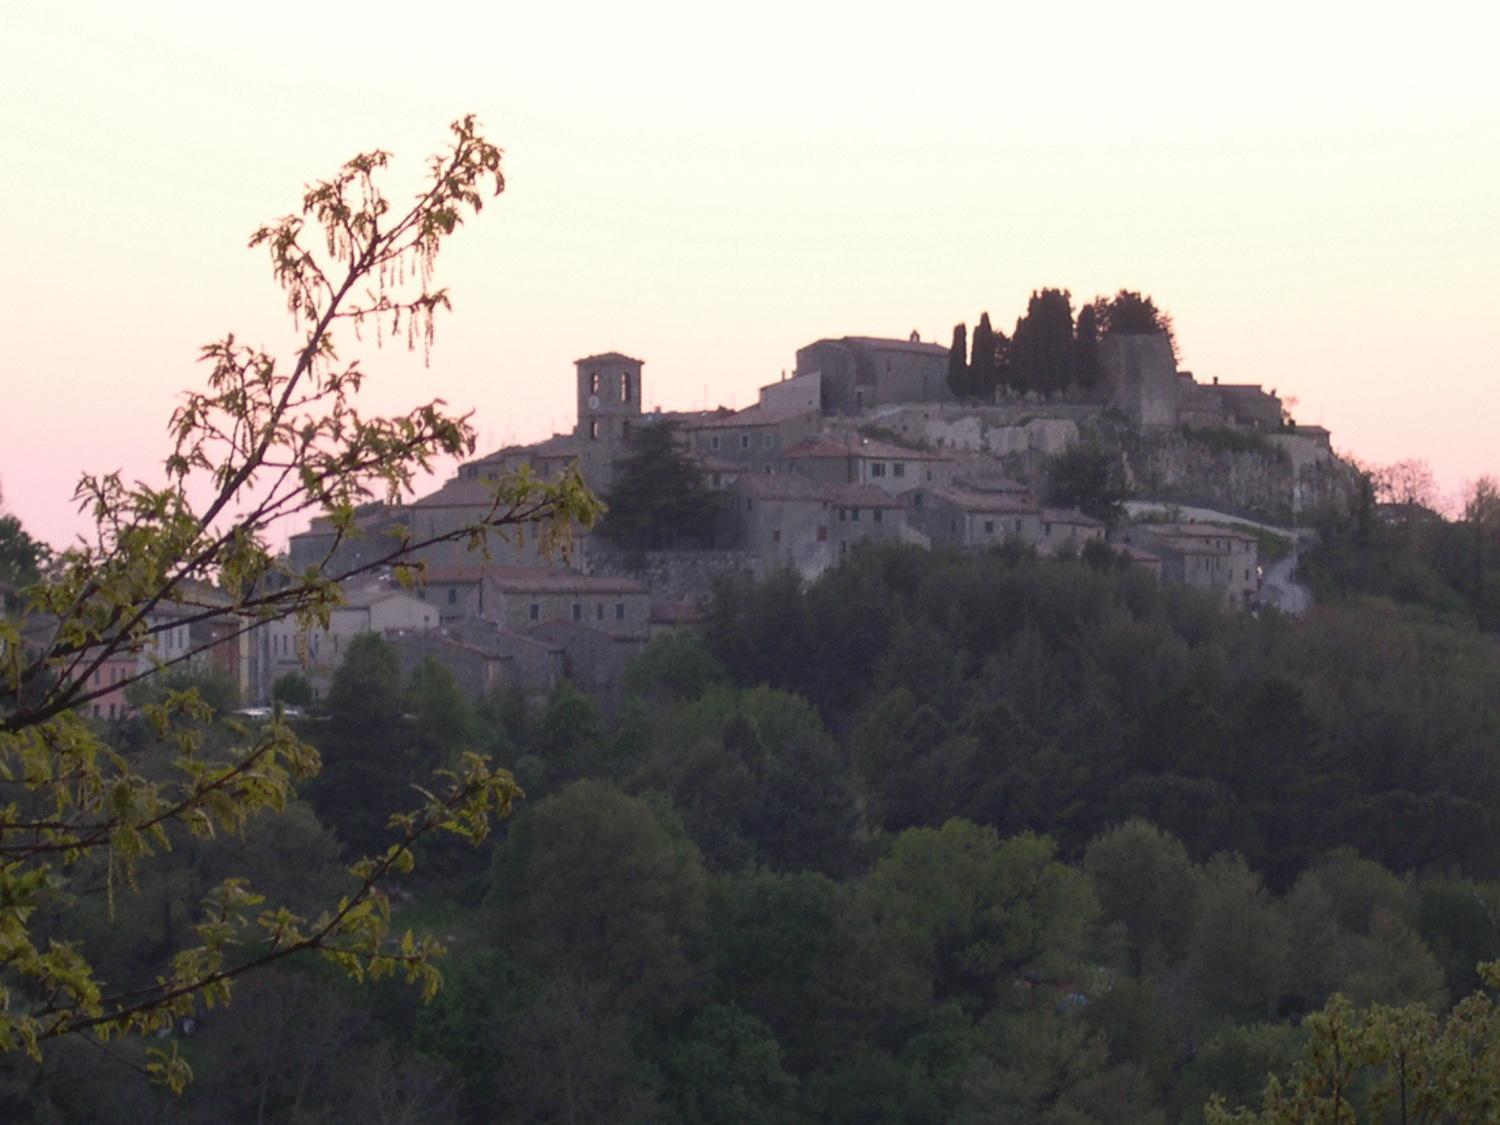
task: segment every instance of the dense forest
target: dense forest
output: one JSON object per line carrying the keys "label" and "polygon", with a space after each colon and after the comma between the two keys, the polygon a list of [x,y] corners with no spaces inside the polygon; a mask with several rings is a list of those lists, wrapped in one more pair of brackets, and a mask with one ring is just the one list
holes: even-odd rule
{"label": "dense forest", "polygon": [[[512,768],[529,796],[484,848],[430,847],[393,905],[401,923],[438,934],[449,948],[444,989],[430,1004],[397,981],[355,986],[315,962],[258,973],[177,1037],[196,1079],[178,1098],[139,1077],[140,1046],[72,1041],[38,1066],[4,1055],[0,1118],[17,1121],[908,1122],[1193,1122],[1214,1092],[1233,1104],[1256,1103],[1268,1072],[1285,1072],[1306,1044],[1302,1019],[1340,992],[1355,1004],[1420,1002],[1439,1012],[1480,985],[1475,966],[1499,956],[1495,911],[1500,909],[1500,654],[1486,624],[1486,583],[1447,582],[1433,561],[1427,586],[1376,590],[1356,550],[1414,551],[1405,528],[1372,519],[1329,534],[1307,565],[1331,600],[1303,621],[1235,613],[1111,565],[1108,556],[1045,562],[1020,549],[965,555],[898,548],[863,550],[811,585],[790,576],[721,586],[702,632],[659,638],[633,666],[623,697],[604,706],[566,687],[540,706],[506,696],[471,702],[435,664],[403,682],[391,651],[374,635],[353,646],[322,709],[298,721],[325,763],[295,814],[210,850],[187,837],[131,891],[81,896],[68,921],[98,962],[127,979],[152,971],[203,888],[232,872],[294,905],[339,893],[345,857],[378,847],[387,830],[381,814],[463,748],[485,751]],[[137,719],[110,729],[118,750],[149,756],[151,732]],[[236,737],[224,715],[204,722],[205,739]]]}

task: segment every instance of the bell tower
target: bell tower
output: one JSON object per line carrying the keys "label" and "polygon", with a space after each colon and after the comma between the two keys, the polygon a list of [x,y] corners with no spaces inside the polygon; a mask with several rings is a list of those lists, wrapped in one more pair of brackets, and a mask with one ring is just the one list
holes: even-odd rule
{"label": "bell tower", "polygon": [[615,351],[575,360],[577,389],[577,420],[574,433],[580,448],[579,457],[585,480],[596,493],[607,493],[612,483],[613,465],[626,451],[630,436],[641,415],[641,379],[643,362]]}

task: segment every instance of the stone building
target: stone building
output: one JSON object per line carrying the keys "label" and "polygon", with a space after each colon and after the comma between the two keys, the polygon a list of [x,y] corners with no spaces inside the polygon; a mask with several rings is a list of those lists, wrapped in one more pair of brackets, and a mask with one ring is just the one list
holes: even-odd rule
{"label": "stone building", "polygon": [[1131,526],[1121,536],[1127,543],[1155,555],[1160,561],[1160,573],[1163,581],[1185,585],[1215,594],[1233,606],[1245,607],[1259,588],[1258,540],[1248,533],[1216,525],[1188,523],[1160,523]]}
{"label": "stone building", "polygon": [[995,545],[1012,539],[1033,546],[1042,540],[1041,509],[1027,497],[1006,491],[979,490],[958,484],[945,487],[922,487],[909,496],[908,518],[914,527],[926,534],[932,544],[970,548]]}
{"label": "stone building", "polygon": [[301,673],[310,681],[317,695],[325,694],[349,644],[356,636],[371,632],[383,634],[396,630],[421,631],[436,629],[439,624],[438,610],[408,592],[380,583],[344,590],[344,604],[331,609],[327,629],[301,625],[295,618],[276,619],[256,629],[250,634],[260,651],[255,663],[259,676],[252,693],[259,703],[269,700],[275,680],[289,672]]}
{"label": "stone building", "polygon": [[757,405],[738,411],[724,411],[683,422],[681,426],[693,452],[700,456],[735,465],[742,471],[771,472],[786,449],[819,433],[821,422],[816,412],[797,408],[768,408]]}
{"label": "stone building", "polygon": [[[949,347],[923,341],[913,332],[908,340],[853,337],[820,340],[797,351],[793,382],[800,380],[809,387],[816,381],[819,410],[826,415],[859,413],[880,405],[903,402],[942,402],[954,398],[947,384]],[[794,393],[788,388],[771,394],[786,397]]]}
{"label": "stone building", "polygon": [[920,486],[940,486],[952,480],[955,465],[951,458],[924,450],[900,446],[860,436],[823,433],[784,450],[776,464],[778,471],[795,472],[826,484],[861,484],[874,486],[891,495],[900,495]]}

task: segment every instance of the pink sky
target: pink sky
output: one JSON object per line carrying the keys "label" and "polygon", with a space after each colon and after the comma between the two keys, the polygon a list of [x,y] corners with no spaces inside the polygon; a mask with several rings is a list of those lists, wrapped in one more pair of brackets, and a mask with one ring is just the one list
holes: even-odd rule
{"label": "pink sky", "polygon": [[393,194],[413,188],[451,118],[475,111],[506,152],[510,189],[446,250],[438,271],[456,299],[429,367],[399,349],[370,355],[372,407],[396,408],[436,395],[475,410],[485,446],[538,437],[571,424],[573,358],[612,348],[645,358],[647,406],[745,405],[814,338],[852,334],[947,337],[984,310],[1007,328],[1035,286],[1068,286],[1079,300],[1123,287],[1146,290],[1175,316],[1184,367],[1296,397],[1298,420],[1329,426],[1338,448],[1375,463],[1425,457],[1450,493],[1481,473],[1500,473],[1500,333],[1500,72],[1489,55],[1500,27],[1493,5],[1437,2],[1388,18],[1372,5],[1038,5],[1024,18],[999,7],[761,4],[726,15],[704,4],[447,7],[440,27],[408,6],[9,5],[0,80],[7,146],[0,177],[6,203],[0,478],[6,504],[38,535],[62,543],[83,527],[67,500],[82,468],[155,476],[176,391],[198,382],[197,347],[227,332],[272,345],[285,340],[279,293],[247,233],[295,205],[301,185],[372,146],[394,150]]}

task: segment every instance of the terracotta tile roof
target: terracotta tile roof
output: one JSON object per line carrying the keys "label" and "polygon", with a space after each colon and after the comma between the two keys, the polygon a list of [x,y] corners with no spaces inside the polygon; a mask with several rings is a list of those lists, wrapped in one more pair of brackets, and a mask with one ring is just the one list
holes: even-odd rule
{"label": "terracotta tile roof", "polygon": [[873,439],[830,434],[821,434],[796,444],[783,451],[781,456],[788,459],[832,459],[853,457],[881,460],[931,461],[948,460],[944,455]]}
{"label": "terracotta tile roof", "polygon": [[462,467],[485,466],[498,461],[515,459],[524,456],[546,459],[559,458],[572,458],[581,454],[582,444],[573,434],[555,434],[547,438],[531,444],[506,446],[477,459],[465,462]]}
{"label": "terracotta tile roof", "polygon": [[1163,523],[1155,524],[1141,525],[1141,529],[1164,539],[1187,539],[1198,540],[1222,538],[1228,538],[1257,543],[1255,536],[1244,532],[1216,525],[1189,523]]}
{"label": "terracotta tile roof", "polygon": [[447,507],[487,507],[494,502],[496,486],[491,481],[483,479],[455,478],[447,482],[436,491],[414,501],[410,506],[416,508]]}
{"label": "terracotta tile roof", "polygon": [[865,484],[837,484],[821,486],[832,504],[845,508],[866,508],[903,509],[905,503],[876,486]]}
{"label": "terracotta tile roof", "polygon": [[768,425],[776,425],[815,414],[815,408],[791,408],[769,409],[754,405],[739,411],[725,414],[716,414],[698,421],[685,423],[684,428],[691,430],[734,428],[745,428]]}
{"label": "terracotta tile roof", "polygon": [[762,473],[742,473],[733,484],[732,489],[758,499],[773,500],[794,500],[812,502],[828,502],[827,488],[799,474],[793,473],[766,474]]}
{"label": "terracotta tile roof", "polygon": [[831,344],[851,345],[864,348],[877,348],[881,350],[897,351],[936,356],[940,355],[946,357],[951,350],[948,346],[936,343],[897,338],[885,338],[854,336],[847,336],[840,338],[826,338],[816,341],[807,347]]}
{"label": "terracotta tile roof", "polygon": [[648,592],[646,587],[640,583],[624,577],[611,575],[586,575],[559,569],[508,567],[493,566],[484,568],[484,578],[505,592],[538,592],[600,594],[635,594]]}
{"label": "terracotta tile roof", "polygon": [[1040,508],[1025,497],[1007,493],[979,491],[953,487],[924,490],[937,498],[970,512],[1002,514],[1040,514]]}

